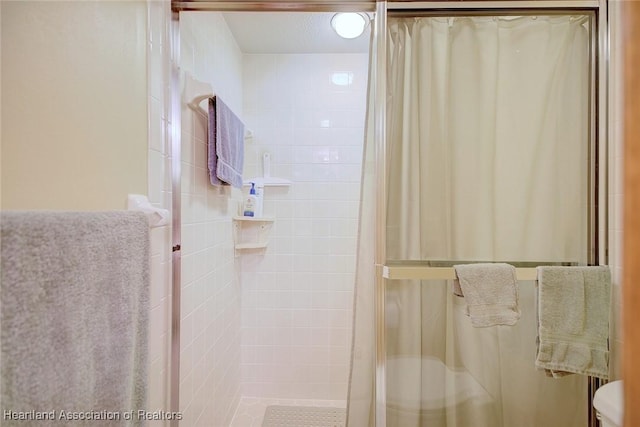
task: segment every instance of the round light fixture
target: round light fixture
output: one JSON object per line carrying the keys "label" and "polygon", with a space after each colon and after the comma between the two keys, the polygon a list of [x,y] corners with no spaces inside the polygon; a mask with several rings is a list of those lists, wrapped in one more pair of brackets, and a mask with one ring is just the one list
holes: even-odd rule
{"label": "round light fixture", "polygon": [[331,20],[331,25],[338,35],[346,39],[352,39],[361,36],[368,23],[367,16],[361,13],[336,13]]}

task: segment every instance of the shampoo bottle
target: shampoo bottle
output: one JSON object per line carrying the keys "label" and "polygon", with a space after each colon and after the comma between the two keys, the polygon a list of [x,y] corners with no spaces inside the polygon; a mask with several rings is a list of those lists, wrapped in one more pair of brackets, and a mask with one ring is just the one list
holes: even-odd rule
{"label": "shampoo bottle", "polygon": [[252,181],[251,188],[249,194],[246,198],[244,203],[243,214],[244,216],[253,217],[255,216],[256,209],[257,203],[257,199],[255,189],[255,185]]}
{"label": "shampoo bottle", "polygon": [[256,201],[255,216],[258,217],[262,217],[263,215],[264,197],[264,185],[262,182],[258,182],[256,188]]}

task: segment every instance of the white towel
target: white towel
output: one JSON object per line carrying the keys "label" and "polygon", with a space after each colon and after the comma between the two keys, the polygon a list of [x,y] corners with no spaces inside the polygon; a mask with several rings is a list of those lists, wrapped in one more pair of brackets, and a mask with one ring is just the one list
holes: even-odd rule
{"label": "white towel", "polygon": [[480,263],[472,264],[453,265],[458,278],[461,290],[467,304],[468,314],[474,327],[486,327],[498,325],[514,325],[520,317],[518,305],[517,282],[515,267],[505,263]]}
{"label": "white towel", "polygon": [[208,165],[211,185],[222,185],[226,183],[238,188],[242,188],[243,184],[242,174],[244,165],[244,125],[228,106],[218,97],[211,97],[209,101],[208,146]]}
{"label": "white towel", "polygon": [[611,276],[608,266],[596,266],[594,267],[538,267],[538,350],[535,363],[538,368],[544,369],[549,376],[558,377],[573,373],[593,376],[608,379],[609,361],[608,344]]}
{"label": "white towel", "polygon": [[149,297],[149,226],[145,213],[123,211],[119,212],[3,212],[1,216],[1,348],[1,410],[16,413],[55,411],[55,422],[15,421],[4,418],[2,425],[136,426],[145,424],[143,419],[100,421],[63,421],[61,411],[86,414],[146,410]]}
{"label": "white towel", "polygon": [[460,282],[458,278],[457,278],[453,280],[452,287],[452,293],[457,296],[459,297],[463,297],[464,295],[460,286]]}

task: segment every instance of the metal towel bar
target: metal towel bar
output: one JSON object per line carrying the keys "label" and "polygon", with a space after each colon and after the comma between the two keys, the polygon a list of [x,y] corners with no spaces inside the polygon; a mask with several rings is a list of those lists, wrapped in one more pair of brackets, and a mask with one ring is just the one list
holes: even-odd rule
{"label": "metal towel bar", "polygon": [[[410,279],[417,280],[454,280],[456,276],[453,265],[478,263],[481,261],[431,261],[427,260],[421,261],[408,260],[404,261],[392,261],[383,266],[383,277],[387,279],[394,280]],[[580,264],[576,262],[505,262],[516,267],[516,273],[518,281],[536,280],[537,275],[536,266],[576,266]]]}

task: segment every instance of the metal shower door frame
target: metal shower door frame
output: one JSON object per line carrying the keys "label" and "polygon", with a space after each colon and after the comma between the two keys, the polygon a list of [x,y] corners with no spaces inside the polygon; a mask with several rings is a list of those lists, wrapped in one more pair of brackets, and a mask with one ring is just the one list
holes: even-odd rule
{"label": "metal shower door frame", "polygon": [[[386,280],[383,276],[383,268],[388,261],[386,257],[387,161],[386,122],[387,67],[386,60],[387,36],[386,27],[389,14],[402,14],[408,16],[436,16],[513,14],[534,13],[591,13],[595,16],[591,24],[590,57],[589,122],[589,161],[588,265],[606,265],[608,261],[608,247],[607,170],[609,151],[607,142],[608,122],[608,75],[609,41],[607,0],[531,1],[465,1],[451,2],[445,1],[427,2],[401,1],[377,1],[375,34],[376,54],[374,78],[376,93],[386,96],[375,96],[374,133],[376,152],[376,180],[377,184],[375,258],[375,329],[376,333],[375,388],[375,427],[386,427],[386,350],[385,317]],[[598,421],[592,405],[593,395],[602,382],[599,378],[588,377],[588,427],[598,427]]]}
{"label": "metal shower door frame", "polygon": [[[607,0],[523,1],[441,1],[437,2],[353,0],[349,1],[318,0],[296,1],[292,0],[268,1],[243,1],[171,0],[172,20],[170,25],[171,79],[170,132],[172,191],[172,287],[170,393],[170,411],[179,412],[181,252],[181,108],[180,83],[180,11],[244,11],[375,12],[373,62],[374,116],[376,207],[375,266],[374,301],[375,335],[375,427],[386,427],[386,376],[385,293],[386,281],[382,274],[386,261],[386,230],[387,170],[386,111],[387,75],[386,64],[387,42],[387,17],[389,12],[424,13],[459,13],[463,11],[484,14],[493,12],[535,10],[595,11],[596,16],[592,41],[591,92],[596,98],[591,101],[590,164],[590,187],[596,190],[590,195],[589,234],[589,264],[607,264],[607,168],[608,150],[607,142],[607,79],[608,51]],[[594,391],[600,385],[591,381],[589,385],[589,408]],[[590,410],[589,427],[597,426],[594,412]],[[180,421],[172,420],[170,426],[177,427]]]}

